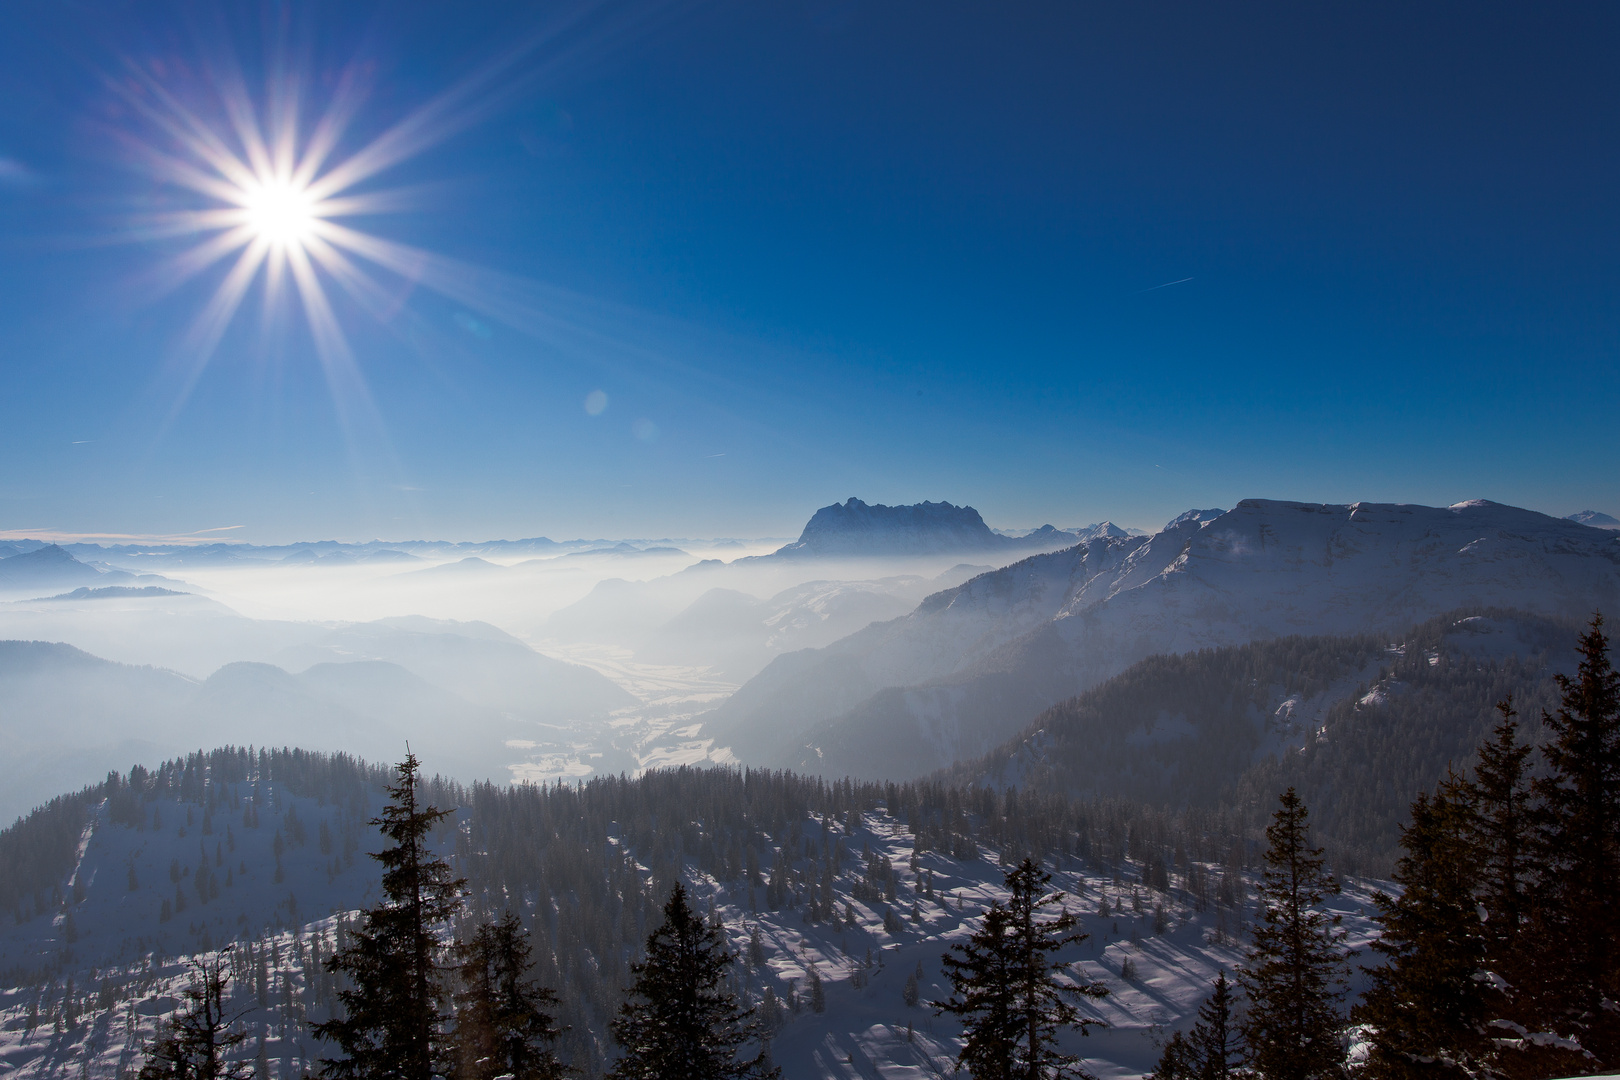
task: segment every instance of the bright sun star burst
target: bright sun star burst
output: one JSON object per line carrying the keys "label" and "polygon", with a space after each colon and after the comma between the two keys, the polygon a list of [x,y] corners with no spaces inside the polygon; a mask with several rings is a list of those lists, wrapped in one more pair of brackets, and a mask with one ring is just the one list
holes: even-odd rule
{"label": "bright sun star burst", "polygon": [[150,126],[148,132],[119,132],[143,170],[165,187],[180,192],[192,206],[142,215],[131,239],[187,238],[195,242],[164,263],[154,275],[164,291],[220,267],[217,285],[192,321],[182,344],[193,381],[212,357],[250,290],[262,286],[266,312],[282,309],[290,290],[332,385],[361,386],[352,350],[328,292],[341,292],[357,307],[386,322],[398,316],[400,295],[417,284],[451,295],[465,291],[467,274],[439,256],[356,229],[343,219],[408,209],[415,203],[398,190],[377,190],[371,182],[485,114],[490,81],[522,54],[517,53],[475,75],[409,114],[346,157],[337,153],[346,130],[358,113],[364,96],[353,66],[328,84],[319,116],[300,116],[312,84],[281,68],[269,75],[262,99],[254,97],[229,55],[198,65],[210,78],[172,84],[158,76],[175,68],[130,62],[126,77],[108,83],[130,109]]}
{"label": "bright sun star burst", "polygon": [[301,247],[312,236],[323,207],[310,193],[308,185],[301,185],[288,178],[271,177],[257,180],[241,191],[242,219],[259,240],[273,247]]}

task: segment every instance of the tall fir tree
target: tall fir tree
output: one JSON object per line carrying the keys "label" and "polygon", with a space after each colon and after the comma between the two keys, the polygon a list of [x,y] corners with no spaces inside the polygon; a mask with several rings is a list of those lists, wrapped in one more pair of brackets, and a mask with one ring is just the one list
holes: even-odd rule
{"label": "tall fir tree", "polygon": [[1048,891],[1052,876],[1029,857],[1007,872],[1004,880],[1010,894],[1006,904],[994,903],[969,942],[944,955],[944,968],[953,985],[952,998],[935,1004],[937,1011],[963,1017],[964,1046],[957,1062],[979,1080],[1045,1080],[1090,1076],[1080,1067],[1078,1058],[1061,1050],[1060,1033],[1076,1029],[1082,1034],[1102,1021],[1082,1017],[1070,997],[1106,997],[1107,989],[1097,982],[1059,983],[1056,975],[1070,971],[1070,963],[1055,959],[1056,953],[1089,937],[1075,931],[1078,919],[1064,906],[1065,894]]}
{"label": "tall fir tree", "polygon": [[1516,715],[1511,696],[1496,705],[1501,718],[1490,739],[1479,748],[1472,793],[1472,843],[1479,884],[1477,891],[1479,904],[1483,909],[1487,967],[1512,983],[1519,979],[1522,963],[1515,953],[1530,905],[1527,895],[1536,875],[1534,855],[1534,816],[1527,760],[1534,748],[1519,741]]}
{"label": "tall fir tree", "polygon": [[489,1080],[506,1075],[518,1080],[558,1080],[570,1074],[555,1055],[554,1045],[561,1034],[552,1014],[558,1002],[554,992],[537,984],[530,976],[532,948],[520,920],[510,911],[500,921],[480,925],[471,940],[457,945],[462,992],[457,995],[454,1034],[454,1080]]}
{"label": "tall fir tree", "polygon": [[1345,992],[1347,961],[1339,919],[1318,909],[1325,897],[1340,891],[1337,881],[1325,872],[1321,849],[1309,846],[1308,813],[1292,787],[1283,793],[1267,834],[1266,864],[1259,887],[1260,906],[1246,962],[1238,977],[1249,1003],[1242,1026],[1247,1065],[1265,1080],[1312,1080],[1333,1073],[1343,1064],[1345,1052],[1339,1037],[1344,1024],[1339,1008]]}
{"label": "tall fir tree", "polygon": [[957,1069],[966,1069],[973,1080],[1010,1080],[1018,1029],[1013,1018],[1013,950],[1009,942],[1011,913],[997,901],[985,913],[978,928],[966,942],[955,946],[941,957],[944,973],[954,989],[948,1000],[930,1002],[937,1013],[959,1016],[963,1024],[963,1044],[956,1061]]}
{"label": "tall fir tree", "polygon": [[760,1036],[750,1026],[751,1009],[742,1008],[724,982],[734,958],[718,928],[706,924],[689,906],[684,885],[677,882],[664,908],[664,922],[648,937],[645,958],[632,968],[636,979],[611,1027],[614,1040],[625,1052],[608,1074],[616,1080],[774,1080],[781,1074],[769,1062],[764,1046],[752,1059],[738,1056],[742,1046]]}
{"label": "tall fir tree", "polygon": [[230,979],[222,953],[213,958],[193,961],[188,986],[183,995],[183,1006],[168,1021],[164,1035],[154,1042],[139,1073],[139,1080],[248,1080],[255,1072],[246,1061],[230,1059],[229,1054],[248,1039],[247,1031],[236,1026],[248,1010],[231,1011],[226,1002],[226,990]]}
{"label": "tall fir tree", "polygon": [[1158,1065],[1151,1076],[1154,1080],[1229,1080],[1241,1068],[1242,1054],[1237,1032],[1237,1021],[1232,985],[1223,971],[1217,977],[1209,997],[1201,1004],[1196,1023],[1188,1033],[1176,1032],[1165,1045]]}
{"label": "tall fir tree", "polygon": [[1393,877],[1401,889],[1396,898],[1381,894],[1375,897],[1383,933],[1371,948],[1385,957],[1385,964],[1368,972],[1371,984],[1353,1017],[1367,1027],[1370,1049],[1364,1071],[1371,1080],[1468,1080],[1488,1066],[1492,1046],[1486,1035],[1488,985],[1478,977],[1485,963],[1486,939],[1473,887],[1480,868],[1473,839],[1474,823],[1473,788],[1453,773],[1431,797],[1421,793],[1411,808],[1411,823],[1401,831],[1402,854]]}
{"label": "tall fir tree", "polygon": [[1546,873],[1536,914],[1544,961],[1536,973],[1546,1001],[1544,1018],[1558,1034],[1574,1039],[1607,1066],[1620,1066],[1620,970],[1620,762],[1620,673],[1613,668],[1601,615],[1596,615],[1579,642],[1577,675],[1557,677],[1563,700],[1554,714],[1543,713],[1542,722],[1552,739],[1541,748],[1549,772],[1534,783],[1541,810],[1540,849]]}
{"label": "tall fir tree", "polygon": [[326,961],[327,970],[345,976],[350,984],[337,994],[346,1015],[312,1026],[317,1037],[337,1043],[342,1056],[321,1061],[320,1075],[328,1080],[427,1080],[447,1066],[452,1051],[444,1031],[448,993],[439,962],[442,951],[438,931],[461,907],[464,884],[428,846],[433,828],[452,812],[420,804],[419,760],[408,752],[381,816],[371,821],[392,844],[373,856],[383,865],[382,902],[365,912],[348,945]]}

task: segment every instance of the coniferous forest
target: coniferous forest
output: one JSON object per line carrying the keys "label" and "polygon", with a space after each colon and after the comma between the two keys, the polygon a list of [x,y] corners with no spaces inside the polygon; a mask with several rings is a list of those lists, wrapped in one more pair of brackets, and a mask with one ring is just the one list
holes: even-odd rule
{"label": "coniferous forest", "polygon": [[[1392,874],[1371,898],[1376,935],[1353,951],[1335,901],[1345,884],[1313,830],[1314,808],[1290,785],[1265,806],[1178,806],[993,784],[833,782],[758,769],[682,769],[568,785],[464,788],[429,776],[414,756],[391,769],[300,751],[221,750],[122,775],[46,806],[0,836],[0,897],[18,930],[49,926],[53,949],[11,956],[10,980],[34,987],[28,1023],[70,1032],[149,992],[156,958],[193,956],[169,1017],[124,1068],[143,1077],[363,1077],[776,1077],[773,1042],[794,1015],[823,1013],[830,979],[858,988],[882,974],[885,950],[939,912],[954,913],[965,933],[893,991],[910,1040],[935,1019],[961,1025],[952,1059],[930,1059],[974,1078],[1086,1076],[1086,1035],[1107,1032],[1107,1003],[1140,983],[1129,954],[1114,970],[1080,963],[1146,931],[1166,934],[1197,911],[1219,917],[1208,939],[1235,949],[1188,1028],[1161,1034],[1159,1080],[1242,1076],[1286,1080],[1348,1075],[1542,1078],[1613,1071],[1620,1055],[1614,889],[1620,885],[1620,685],[1601,620],[1593,620],[1549,707],[1525,718],[1523,702],[1501,699],[1489,737],[1416,796],[1402,825]],[[170,882],[143,881],[132,855],[121,903],[161,901],[147,933],[112,941],[74,930],[101,884],[63,876],[101,825],[198,840],[196,863],[173,862]],[[311,864],[337,885],[374,867],[359,904],[308,913],[291,894],[274,909],[283,937],[205,917],[231,903],[234,891],[305,881]],[[805,951],[801,979],[772,980],[760,925],[785,917],[839,936],[842,971]],[[249,1014],[273,1001],[281,949],[296,950],[304,983],[279,986],[306,1039],[297,1058],[273,1057]],[[971,900],[945,883],[959,866],[984,866],[1000,888]],[[66,976],[89,960],[103,974],[93,989]]]}

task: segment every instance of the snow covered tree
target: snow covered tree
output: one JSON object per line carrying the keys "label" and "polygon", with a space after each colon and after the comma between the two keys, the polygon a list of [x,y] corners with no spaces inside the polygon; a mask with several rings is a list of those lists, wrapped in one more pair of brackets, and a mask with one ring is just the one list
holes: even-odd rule
{"label": "snow covered tree", "polygon": [[526,933],[516,915],[509,911],[500,921],[480,925],[471,941],[457,944],[462,991],[457,997],[453,1039],[455,1060],[453,1076],[458,1080],[488,1080],[507,1075],[517,1080],[559,1080],[568,1073],[554,1054],[553,1045],[561,1033],[550,1011],[557,1005],[556,993],[535,983],[529,976],[532,950]]}
{"label": "snow covered tree", "polygon": [[336,1043],[343,1056],[321,1061],[320,1075],[328,1080],[429,1080],[450,1055],[443,1030],[448,993],[438,962],[441,951],[437,930],[461,907],[464,884],[428,846],[431,830],[452,812],[420,804],[419,759],[408,753],[389,792],[390,800],[380,817],[371,821],[392,844],[373,856],[383,865],[383,901],[363,914],[360,926],[350,932],[350,942],[326,961],[326,970],[346,976],[350,985],[337,994],[346,1015],[312,1026],[316,1036]]}
{"label": "snow covered tree", "polygon": [[1069,945],[1085,940],[1088,935],[1073,932],[1078,920],[1064,905],[1064,894],[1046,891],[1052,877],[1028,856],[1005,874],[1010,895],[1006,905],[996,901],[986,913],[977,933],[942,958],[953,987],[952,998],[934,1004],[936,1010],[963,1018],[964,1045],[957,1062],[979,1080],[1053,1080],[1068,1076],[1087,1077],[1076,1057],[1062,1052],[1058,1042],[1061,1031],[1101,1025],[1101,1021],[1081,1017],[1070,996],[1101,998],[1108,992],[1100,983],[1089,982],[1067,985],[1058,981],[1057,974],[1069,972],[1070,963],[1054,960],[1054,955]]}
{"label": "snow covered tree", "polygon": [[719,929],[706,924],[689,907],[684,886],[677,882],[664,909],[664,921],[647,939],[645,958],[632,968],[636,979],[611,1027],[614,1040],[625,1052],[608,1074],[615,1080],[774,1080],[780,1072],[770,1066],[764,1049],[753,1058],[739,1058],[739,1048],[757,1036],[748,1023],[752,1010],[743,1008],[723,983],[733,958]]}
{"label": "snow covered tree", "polygon": [[1372,984],[1354,1013],[1355,1020],[1368,1026],[1371,1049],[1364,1071],[1374,1080],[1416,1080],[1445,1077],[1467,1078],[1477,1075],[1492,1046],[1485,1037],[1488,986],[1478,976],[1485,962],[1486,942],[1473,887],[1480,866],[1471,837],[1473,823],[1472,788],[1453,773],[1431,797],[1421,794],[1412,807],[1410,824],[1402,830],[1403,854],[1393,877],[1402,888],[1398,897],[1375,896],[1383,932],[1372,948],[1387,958],[1383,966],[1368,971]]}
{"label": "snow covered tree", "polygon": [[247,1080],[255,1074],[247,1062],[229,1060],[227,1054],[248,1039],[246,1030],[232,1030],[247,1010],[230,1012],[225,1002],[225,993],[230,977],[222,954],[212,959],[194,960],[182,1008],[167,1022],[165,1034],[150,1046],[148,1056],[139,1073],[139,1080]]}
{"label": "snow covered tree", "polygon": [[1307,811],[1292,787],[1280,796],[1280,806],[1267,829],[1268,847],[1259,892],[1261,901],[1250,950],[1238,977],[1249,1002],[1242,1028],[1246,1049],[1246,1063],[1265,1080],[1313,1080],[1338,1070],[1346,1056],[1339,1037],[1343,1022],[1338,1006],[1344,995],[1347,964],[1339,918],[1317,910],[1325,896],[1339,892],[1338,882],[1325,872],[1321,849],[1309,847]]}
{"label": "snow covered tree", "polygon": [[1176,1032],[1165,1046],[1157,1067],[1151,1075],[1154,1080],[1228,1080],[1241,1065],[1231,982],[1222,971],[1214,983],[1211,994],[1200,1007],[1197,1022],[1189,1033]]}

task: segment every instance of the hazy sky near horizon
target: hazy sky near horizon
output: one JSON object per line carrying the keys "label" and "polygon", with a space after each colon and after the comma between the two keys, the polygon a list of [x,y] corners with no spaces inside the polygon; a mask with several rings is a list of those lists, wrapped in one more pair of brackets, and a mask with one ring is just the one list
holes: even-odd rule
{"label": "hazy sky near horizon", "polygon": [[[1153,529],[1181,510],[1256,497],[1444,503],[1484,497],[1562,515],[1588,507],[1619,515],[1620,64],[1620,8],[1599,4],[600,3],[187,4],[21,0],[0,19],[0,531],[172,534],[228,527],[237,539],[794,534],[816,507],[844,499],[969,502],[1003,528],[1102,520]],[[295,147],[304,148],[336,106],[353,105],[316,177],[362,162],[327,220],[364,233],[343,263],[310,258],[307,281],[259,266],[212,343],[205,322],[240,252],[182,274],[186,253],[229,226],[230,184],[195,191],[208,143],[254,167],[239,132],[274,124],[296,87]]]}

